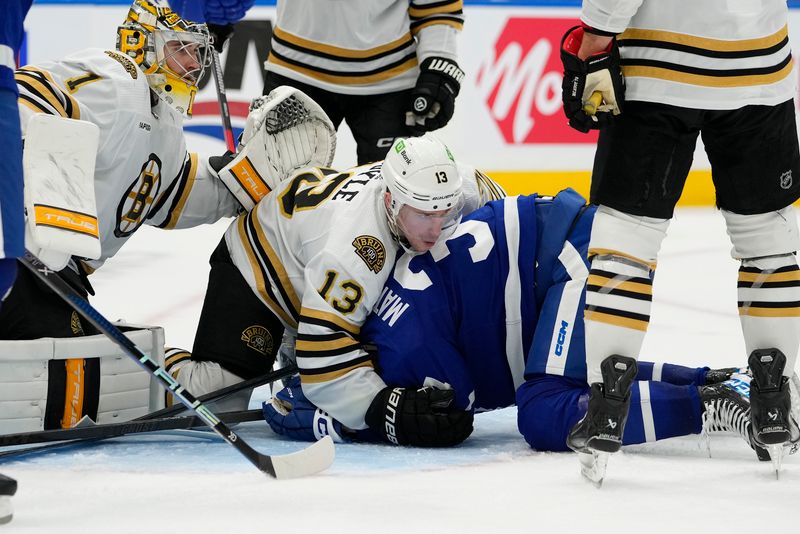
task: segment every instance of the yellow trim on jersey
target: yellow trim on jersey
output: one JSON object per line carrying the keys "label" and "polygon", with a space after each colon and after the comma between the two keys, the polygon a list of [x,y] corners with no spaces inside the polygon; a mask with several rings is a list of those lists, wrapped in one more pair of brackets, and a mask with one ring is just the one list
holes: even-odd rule
{"label": "yellow trim on jersey", "polygon": [[636,257],[629,254],[611,249],[599,248],[589,248],[588,253],[589,258],[596,255],[612,255],[626,258],[647,267],[651,270],[656,270],[656,262],[647,262],[647,261]]}
{"label": "yellow trim on jersey", "polygon": [[99,230],[97,218],[91,215],[56,207],[38,204],[34,204],[34,218],[36,225],[53,227],[67,230],[91,236],[95,238],[99,239]]}
{"label": "yellow trim on jersey", "polygon": [[276,272],[279,280],[272,280],[276,283],[280,284],[289,299],[289,303],[296,314],[300,314],[301,302],[295,291],[288,274],[282,263],[280,258],[271,245],[264,232],[263,228],[256,218],[252,226],[255,230],[259,245],[263,248],[267,255],[266,262],[267,260]]}
{"label": "yellow trim on jersey", "polygon": [[296,344],[296,349],[298,352],[302,351],[309,352],[324,351],[337,350],[349,347],[359,347],[359,342],[349,337],[343,337],[338,339],[317,341],[313,340],[305,340],[297,339]]}
{"label": "yellow trim on jersey", "polygon": [[432,20],[421,23],[412,30],[412,34],[416,36],[416,35],[420,30],[429,26],[436,25],[445,25],[450,26],[458,30],[463,30],[463,22],[459,21],[451,20]]}
{"label": "yellow trim on jersey", "polygon": [[263,300],[267,305],[279,318],[284,324],[294,329],[297,329],[297,323],[290,314],[272,298],[266,290],[266,279],[265,274],[262,270],[255,251],[247,235],[244,216],[240,216],[236,221],[239,238],[248,260],[256,282],[256,289]]}
{"label": "yellow trim on jersey", "polygon": [[456,14],[463,9],[463,0],[454,0],[446,4],[436,3],[438,4],[428,7],[414,7],[412,3],[408,9],[408,13],[410,17],[419,18],[439,14]]}
{"label": "yellow trim on jersey", "polygon": [[793,62],[791,61],[780,70],[769,74],[734,76],[715,76],[686,73],[666,68],[642,66],[621,66],[624,77],[646,77],[706,87],[740,87],[773,84],[786,78],[793,72]]}
{"label": "yellow trim on jersey", "polygon": [[800,270],[791,270],[793,271],[779,272],[769,274],[763,273],[739,272],[738,281],[745,282],[757,282],[762,283],[777,282],[796,281],[800,280]]}
{"label": "yellow trim on jersey", "polygon": [[[167,369],[172,366],[176,363],[183,360],[187,359],[191,359],[191,353],[184,350],[182,350],[177,352],[166,358],[164,364],[164,368]],[[177,372],[171,376],[177,378]]]}
{"label": "yellow trim on jersey", "polygon": [[700,37],[668,31],[638,29],[632,28],[626,30],[616,39],[620,42],[629,39],[647,40],[664,42],[722,52],[741,52],[764,49],[777,45],[788,37],[788,26],[784,26],[777,32],[769,36],[753,39],[731,40],[724,40]]}
{"label": "yellow trim on jersey", "polygon": [[643,331],[646,331],[649,324],[649,321],[638,320],[595,311],[585,310],[584,315],[584,320],[599,322],[625,328]]}
{"label": "yellow trim on jersey", "polygon": [[184,185],[181,189],[181,196],[173,209],[169,212],[169,222],[162,228],[169,229],[174,229],[180,219],[180,217],[193,188],[198,168],[198,155],[195,153],[189,153],[189,171]]}
{"label": "yellow trim on jersey", "polygon": [[739,315],[742,316],[765,317],[800,317],[800,308],[796,307],[786,308],[769,308],[748,306],[750,307],[739,307]]}
{"label": "yellow trim on jersey", "polygon": [[300,372],[301,382],[305,384],[315,384],[332,381],[341,377],[358,368],[365,367],[374,368],[374,367],[371,361],[364,361],[343,369],[321,374],[304,374],[301,368]]}
{"label": "yellow trim on jersey", "polygon": [[590,274],[587,281],[587,285],[594,285],[604,287],[602,288],[616,289],[638,293],[639,294],[652,295],[652,285],[638,282],[626,281],[616,282],[615,279],[596,274]]}
{"label": "yellow trim on jersey", "polygon": [[[80,120],[80,108],[77,101],[57,84],[49,73],[41,69],[31,66],[26,66],[15,72],[15,81],[28,83],[34,87],[34,95],[38,96],[48,102],[54,109],[59,114],[64,117]],[[68,112],[65,104],[61,102],[58,95],[64,96],[62,97],[71,104],[72,112]],[[36,74],[44,78],[49,83],[45,84]]]}
{"label": "yellow trim on jersey", "polygon": [[270,53],[268,62],[303,74],[316,80],[345,85],[360,85],[378,82],[397,76],[413,68],[417,65],[417,57],[412,57],[398,65],[390,69],[369,75],[361,76],[345,76],[322,73],[307,67],[303,67],[288,63],[278,58],[272,53]]}
{"label": "yellow trim on jersey", "polygon": [[355,336],[360,335],[360,326],[354,324],[348,321],[336,314],[304,307],[301,311],[301,316],[305,316],[310,318],[317,319],[331,323],[343,330]]}
{"label": "yellow trim on jersey", "polygon": [[273,34],[278,38],[286,41],[296,46],[314,51],[344,58],[357,59],[362,59],[371,57],[400,47],[412,41],[412,37],[409,31],[398,39],[373,48],[362,50],[343,48],[306,39],[290,33],[280,28],[276,27]]}

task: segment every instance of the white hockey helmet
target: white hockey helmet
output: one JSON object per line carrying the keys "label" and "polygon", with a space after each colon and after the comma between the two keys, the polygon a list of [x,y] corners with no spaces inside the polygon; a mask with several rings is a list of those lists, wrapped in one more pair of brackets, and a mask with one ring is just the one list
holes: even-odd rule
{"label": "white hockey helmet", "polygon": [[408,251],[408,243],[398,222],[398,218],[401,208],[406,205],[424,212],[437,212],[439,217],[444,218],[440,240],[446,239],[451,235],[461,218],[464,203],[463,184],[452,154],[444,144],[432,135],[428,134],[423,136],[396,140],[390,149],[381,167],[382,176],[387,189],[391,195],[391,201],[387,211],[390,228],[401,245]]}
{"label": "white hockey helmet", "polygon": [[159,98],[183,115],[190,117],[198,83],[211,60],[209,32],[205,24],[199,24],[183,19],[169,8],[158,4],[156,0],[134,0],[124,23],[118,27],[116,48],[134,60],[144,72],[151,88]]}

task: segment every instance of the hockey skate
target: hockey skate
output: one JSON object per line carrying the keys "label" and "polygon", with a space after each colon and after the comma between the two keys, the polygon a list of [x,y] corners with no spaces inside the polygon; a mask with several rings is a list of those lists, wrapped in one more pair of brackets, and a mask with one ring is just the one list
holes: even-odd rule
{"label": "hockey skate", "polygon": [[[744,367],[729,367],[731,368],[709,369],[706,374],[705,381],[706,385],[723,383],[724,382],[731,379],[735,375],[744,375],[751,377],[749,369]],[[749,401],[749,395],[748,397],[748,403]],[[749,385],[749,378],[748,383]]]}
{"label": "hockey skate", "polygon": [[0,474],[0,525],[10,522],[13,516],[13,510],[11,502],[11,497],[16,493],[17,487],[17,481],[11,478]]}
{"label": "hockey skate", "polygon": [[569,433],[567,444],[571,449],[579,453],[582,475],[596,486],[601,487],[604,478],[608,456],[621,448],[624,429],[630,404],[630,389],[637,372],[637,362],[632,358],[612,354],[601,363],[602,383],[592,383],[587,412]]}
{"label": "hockey skate", "polygon": [[702,434],[705,439],[706,447],[709,457],[711,457],[710,432],[730,432],[739,435],[756,453],[760,461],[770,461],[768,451],[756,442],[753,435],[750,417],[750,402],[749,398],[751,377],[747,374],[737,373],[732,373],[729,379],[723,382],[698,387],[703,409],[702,418]]}
{"label": "hockey skate", "polygon": [[791,410],[791,387],[789,378],[782,375],[786,362],[786,357],[779,349],[754,349],[748,360],[753,377],[750,394],[752,427],[755,441],[767,449],[777,478],[779,475],[785,448],[791,448],[792,444],[800,441],[800,430]]}

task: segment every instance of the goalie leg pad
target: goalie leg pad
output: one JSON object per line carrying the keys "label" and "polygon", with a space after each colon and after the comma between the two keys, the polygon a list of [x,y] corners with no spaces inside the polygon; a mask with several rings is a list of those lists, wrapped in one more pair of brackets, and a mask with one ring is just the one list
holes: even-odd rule
{"label": "goalie leg pad", "polygon": [[[164,406],[159,383],[104,335],[70,338],[43,338],[32,340],[0,341],[0,434],[25,432],[71,426],[85,414],[99,423],[129,420]],[[132,327],[128,325],[117,325],[125,330],[126,336],[157,363],[163,364],[163,330],[159,327]]]}

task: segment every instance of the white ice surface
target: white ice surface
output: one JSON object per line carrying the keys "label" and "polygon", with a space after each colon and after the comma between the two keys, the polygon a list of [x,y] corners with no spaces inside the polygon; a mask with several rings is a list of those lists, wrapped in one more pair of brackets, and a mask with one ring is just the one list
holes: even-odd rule
{"label": "white ice surface", "polygon": [[[401,449],[375,445],[337,445],[337,460],[328,472],[306,479],[279,481],[266,478],[221,440],[163,434],[122,438],[0,464],[0,471],[19,480],[19,491],[13,499],[15,517],[0,533],[199,533],[422,532],[626,533],[631,532],[797,532],[800,500],[800,455],[785,458],[781,479],[777,482],[768,464],[758,462],[745,443],[735,436],[714,436],[711,459],[697,436],[632,447],[610,458],[605,484],[600,491],[580,479],[577,457],[566,453],[539,453],[529,450],[516,430],[514,409],[477,415],[475,432],[463,446],[448,450]],[[736,311],[736,269],[720,215],[709,209],[680,209],[660,256],[651,326],[642,357],[691,365],[731,366],[746,361]],[[92,304],[109,318],[165,326],[168,344],[190,348],[206,282],[208,257],[227,225],[222,223],[209,228],[167,232],[144,227],[92,280],[98,293]],[[264,424],[250,423],[236,428],[245,439],[260,451],[278,454],[298,450],[303,444],[278,440]]]}

